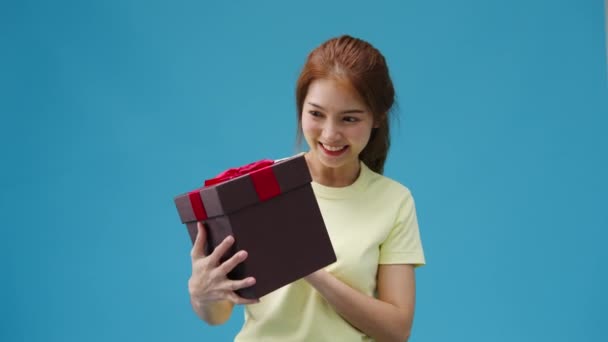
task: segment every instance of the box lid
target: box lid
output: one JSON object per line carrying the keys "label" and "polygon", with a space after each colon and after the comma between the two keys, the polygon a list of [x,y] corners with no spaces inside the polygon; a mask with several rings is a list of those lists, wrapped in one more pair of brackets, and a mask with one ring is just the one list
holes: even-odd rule
{"label": "box lid", "polygon": [[238,176],[221,183],[199,188],[190,192],[176,196],[174,200],[182,223],[197,221],[202,221],[209,218],[221,215],[226,215],[262,201],[268,200],[276,196],[284,194],[292,190],[310,183],[312,179],[303,153],[292,157],[281,159],[268,166],[263,167],[246,174]]}

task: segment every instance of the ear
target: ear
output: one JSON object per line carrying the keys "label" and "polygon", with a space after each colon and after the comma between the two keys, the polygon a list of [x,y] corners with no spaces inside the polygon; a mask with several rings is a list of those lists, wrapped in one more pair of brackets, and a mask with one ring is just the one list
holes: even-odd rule
{"label": "ear", "polygon": [[373,129],[374,128],[379,128],[380,126],[380,122],[381,122],[387,119],[386,113],[384,113],[379,116],[379,117],[374,119]]}

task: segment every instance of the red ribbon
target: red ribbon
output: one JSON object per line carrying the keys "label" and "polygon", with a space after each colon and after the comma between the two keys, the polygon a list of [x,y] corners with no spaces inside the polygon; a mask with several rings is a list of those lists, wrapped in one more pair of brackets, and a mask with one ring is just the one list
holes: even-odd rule
{"label": "red ribbon", "polygon": [[200,190],[194,190],[188,194],[189,199],[195,216],[197,221],[201,221],[207,219],[208,217],[204,206],[200,195]]}
{"label": "red ribbon", "polygon": [[[204,186],[206,187],[225,182],[232,179],[245,175],[250,174],[255,190],[261,202],[274,197],[280,194],[280,187],[272,169],[268,166],[275,164],[273,160],[265,159],[239,167],[229,169],[210,179],[204,181]],[[189,197],[191,205],[197,221],[201,221],[208,218],[204,205],[200,196],[200,190],[196,190],[189,193]]]}
{"label": "red ribbon", "polygon": [[280,194],[280,188],[277,180],[274,174],[273,169],[269,167],[266,167],[253,172],[250,176],[253,182],[255,190],[259,197],[260,201],[264,201],[274,197]]}
{"label": "red ribbon", "polygon": [[221,173],[215,177],[211,179],[205,180],[204,185],[205,187],[224,182],[237,177],[251,173],[257,170],[268,166],[274,164],[274,161],[265,159],[259,161],[248,164],[244,166],[229,169]]}

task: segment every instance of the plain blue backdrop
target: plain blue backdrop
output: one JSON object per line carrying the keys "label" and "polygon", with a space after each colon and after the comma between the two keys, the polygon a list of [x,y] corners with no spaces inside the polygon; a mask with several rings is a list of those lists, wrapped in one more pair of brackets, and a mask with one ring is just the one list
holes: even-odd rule
{"label": "plain blue backdrop", "polygon": [[408,186],[414,193],[428,265],[417,270],[418,287],[417,308],[412,341],[606,341],[607,312],[608,172],[608,120],[604,8],[603,0],[425,1],[137,1],[133,0],[81,1],[6,1],[0,5],[0,144],[1,148],[0,341],[230,341],[242,324],[242,308],[238,308],[227,325],[207,327],[191,310],[186,286],[190,271],[190,242],[173,205],[173,196],[193,188],[225,168],[264,158],[278,158],[294,154],[295,122],[294,84],[307,53],[326,39],[346,33],[368,40],[385,54],[397,90],[399,109],[386,174]]}

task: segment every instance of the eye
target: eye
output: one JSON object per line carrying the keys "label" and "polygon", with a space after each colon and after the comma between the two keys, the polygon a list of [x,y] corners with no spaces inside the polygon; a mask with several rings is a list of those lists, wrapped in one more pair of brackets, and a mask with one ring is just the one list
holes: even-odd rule
{"label": "eye", "polygon": [[318,117],[322,116],[321,112],[313,110],[309,111],[309,113],[314,117]]}
{"label": "eye", "polygon": [[355,117],[349,116],[345,117],[344,116],[343,120],[350,123],[358,122],[359,120],[360,119]]}

